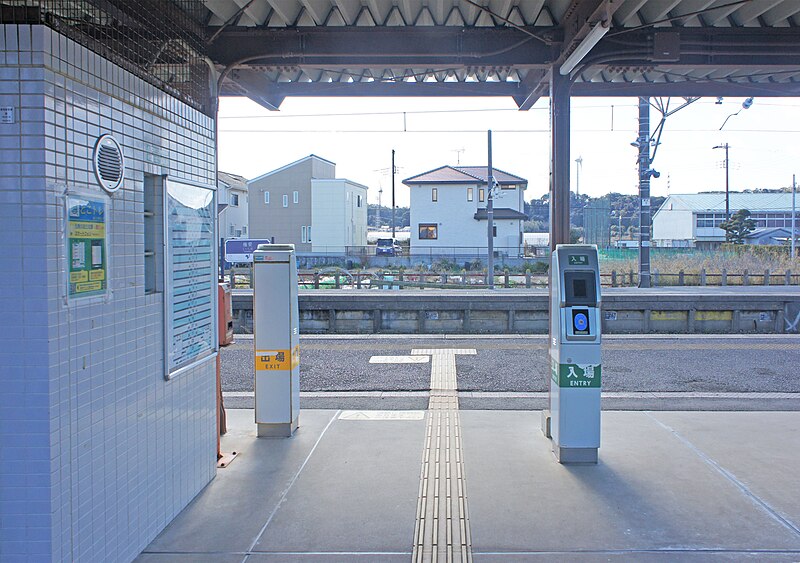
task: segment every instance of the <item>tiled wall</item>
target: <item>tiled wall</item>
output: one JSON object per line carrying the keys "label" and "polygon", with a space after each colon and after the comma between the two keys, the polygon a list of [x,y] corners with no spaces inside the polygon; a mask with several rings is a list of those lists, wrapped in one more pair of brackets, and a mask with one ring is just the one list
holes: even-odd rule
{"label": "tiled wall", "polygon": [[[14,107],[16,123],[0,123],[0,320],[0,561],[127,561],[133,559],[214,475],[216,458],[215,417],[215,367],[213,359],[167,382],[163,376],[163,293],[144,294],[143,174],[163,174],[214,186],[215,154],[213,120],[44,26],[0,25],[0,107]],[[111,132],[121,144],[128,168],[122,189],[111,197],[109,299],[65,301],[64,189],[101,193],[90,162],[96,137]]]}

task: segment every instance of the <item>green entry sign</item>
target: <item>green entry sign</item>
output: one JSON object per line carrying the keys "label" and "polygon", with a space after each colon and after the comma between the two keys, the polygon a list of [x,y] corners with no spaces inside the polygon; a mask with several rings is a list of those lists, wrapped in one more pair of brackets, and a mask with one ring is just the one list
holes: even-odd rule
{"label": "green entry sign", "polygon": [[106,293],[108,280],[107,271],[107,242],[106,221],[107,203],[105,199],[70,196],[67,199],[67,238],[68,274],[67,286],[69,298],[101,295]]}
{"label": "green entry sign", "polygon": [[601,365],[597,364],[575,365],[577,364],[561,364],[551,361],[551,374],[552,380],[560,387],[581,388],[599,388],[601,385]]}
{"label": "green entry sign", "polygon": [[588,266],[589,262],[588,255],[568,255],[568,261],[569,265]]}

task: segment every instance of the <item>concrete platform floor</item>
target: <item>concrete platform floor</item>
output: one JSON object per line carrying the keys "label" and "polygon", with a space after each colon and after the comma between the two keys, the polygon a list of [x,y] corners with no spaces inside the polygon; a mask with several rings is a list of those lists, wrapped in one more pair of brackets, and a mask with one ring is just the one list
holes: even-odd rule
{"label": "concrete platform floor", "polygon": [[[539,411],[460,411],[473,561],[479,562],[536,561],[800,561],[800,412],[603,412],[600,463],[590,466],[563,466],[555,462],[548,440],[539,431]],[[427,410],[402,420],[366,419],[333,410],[302,410],[299,430],[292,439],[257,439],[252,410],[232,410],[228,411],[229,433],[223,440],[223,450],[241,452],[237,459],[223,470],[136,560],[142,563],[322,561],[409,561],[412,552]]]}

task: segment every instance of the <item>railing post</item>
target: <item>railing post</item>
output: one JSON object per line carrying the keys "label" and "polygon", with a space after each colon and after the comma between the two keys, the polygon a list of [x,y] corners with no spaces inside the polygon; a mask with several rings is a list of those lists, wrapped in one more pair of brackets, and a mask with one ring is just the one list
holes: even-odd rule
{"label": "railing post", "polygon": [[706,272],[705,268],[702,268],[700,272],[700,283],[701,287],[706,285]]}
{"label": "railing post", "polygon": [[786,270],[785,273],[785,285],[791,285],[791,270]]}
{"label": "railing post", "polygon": [[727,270],[725,269],[723,269],[721,273],[721,286],[727,286]]}
{"label": "railing post", "polygon": [[340,282],[339,273],[337,272],[334,277],[335,281],[335,288],[338,289],[340,288]]}
{"label": "railing post", "polygon": [[684,270],[680,270],[679,272],[678,279],[678,284],[679,286],[683,286],[684,285],[684,281],[685,275]]}
{"label": "railing post", "polygon": [[442,274],[441,279],[442,284],[447,284],[448,282],[448,275],[446,272]]}
{"label": "railing post", "polygon": [[653,284],[652,282],[653,287],[658,287],[659,283],[659,273],[658,269],[654,269],[652,279]]}
{"label": "railing post", "polygon": [[616,287],[617,285],[617,278],[616,271],[614,270],[612,270],[611,277],[611,283],[612,287]]}
{"label": "railing post", "polygon": [[509,287],[509,271],[510,270],[506,269],[504,271],[504,287],[507,288]]}
{"label": "railing post", "polygon": [[356,283],[357,289],[361,289],[361,272],[356,272]]}
{"label": "railing post", "polygon": [[235,289],[235,273],[233,269],[232,268],[229,272],[230,284],[231,290]]}
{"label": "railing post", "polygon": [[320,285],[320,279],[319,272],[315,271],[313,274],[313,283],[314,289],[319,289]]}
{"label": "railing post", "polygon": [[526,269],[525,274],[525,278],[526,288],[531,288],[531,273],[530,269]]}
{"label": "railing post", "polygon": [[467,283],[467,271],[466,269],[462,269],[462,285],[466,285]]}
{"label": "railing post", "polygon": [[747,269],[746,268],[743,272],[742,279],[742,285],[747,286],[749,285],[749,273]]}
{"label": "railing post", "polygon": [[767,269],[764,274],[763,285],[768,286],[770,285],[771,277],[770,271],[771,270]]}
{"label": "railing post", "polygon": [[634,272],[631,270],[629,273],[629,284],[632,288],[635,284],[636,285],[634,281]]}

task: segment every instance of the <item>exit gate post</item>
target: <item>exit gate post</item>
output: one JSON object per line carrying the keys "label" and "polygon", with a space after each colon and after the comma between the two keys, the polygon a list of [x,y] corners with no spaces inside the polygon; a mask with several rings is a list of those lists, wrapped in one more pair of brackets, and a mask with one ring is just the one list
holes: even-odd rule
{"label": "exit gate post", "polygon": [[549,410],[543,413],[543,433],[552,439],[554,453],[559,463],[597,463],[600,443],[601,361],[601,292],[597,248],[592,245],[557,245],[551,260],[550,349],[550,397]]}
{"label": "exit gate post", "polygon": [[294,245],[262,244],[253,254],[254,267],[253,318],[255,366],[255,419],[258,436],[290,437],[299,426],[299,343],[298,282]]}

